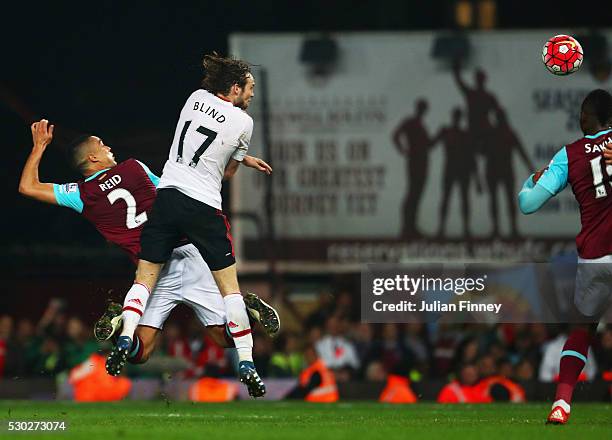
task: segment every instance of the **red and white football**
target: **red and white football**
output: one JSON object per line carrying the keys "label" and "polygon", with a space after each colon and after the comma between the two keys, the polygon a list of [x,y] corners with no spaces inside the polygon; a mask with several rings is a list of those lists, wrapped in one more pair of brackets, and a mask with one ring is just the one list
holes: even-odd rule
{"label": "red and white football", "polygon": [[579,42],[571,36],[567,35],[558,35],[549,39],[544,45],[542,55],[542,60],[548,70],[555,75],[568,75],[575,72],[581,67],[583,60],[583,51]]}

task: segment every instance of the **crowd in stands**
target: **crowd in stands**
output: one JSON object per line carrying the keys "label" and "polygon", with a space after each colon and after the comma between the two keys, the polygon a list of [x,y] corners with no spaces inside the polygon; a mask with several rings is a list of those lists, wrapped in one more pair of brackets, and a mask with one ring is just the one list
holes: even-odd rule
{"label": "crowd in stands", "polygon": [[[406,377],[412,382],[434,379],[472,385],[487,377],[500,376],[519,382],[537,380],[551,383],[557,374],[560,352],[569,327],[561,325],[529,324],[502,324],[498,325],[466,324],[445,325],[423,324],[369,324],[361,322],[355,310],[355,298],[346,292],[336,295],[322,294],[318,306],[298,324],[301,331],[287,330],[273,341],[261,331],[254,334],[254,359],[261,376],[271,378],[298,377],[305,366],[303,351],[313,346],[319,358],[333,371],[338,382],[354,380],[383,381],[390,375]],[[80,317],[65,315],[61,301],[52,300],[38,322],[0,314],[0,378],[53,377],[76,366],[102,348],[93,339],[90,322],[86,325]],[[232,351],[220,348],[207,336],[195,318],[187,326],[170,322],[165,326],[155,356],[183,360],[185,367],[180,374],[184,377],[221,376],[234,376]],[[603,326],[596,335],[584,374],[586,380],[602,379],[611,381],[612,363],[612,326]],[[130,375],[139,374],[139,370],[128,370]]]}

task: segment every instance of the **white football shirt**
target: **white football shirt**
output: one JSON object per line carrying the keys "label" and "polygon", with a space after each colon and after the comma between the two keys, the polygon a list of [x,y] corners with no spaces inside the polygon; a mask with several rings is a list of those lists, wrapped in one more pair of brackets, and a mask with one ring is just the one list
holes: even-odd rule
{"label": "white football shirt", "polygon": [[221,187],[225,168],[231,158],[242,162],[247,153],[253,127],[253,120],[247,113],[232,104],[204,90],[200,89],[192,93],[182,109],[167,162],[166,161],[158,188],[175,188],[188,196],[217,209],[221,209]]}

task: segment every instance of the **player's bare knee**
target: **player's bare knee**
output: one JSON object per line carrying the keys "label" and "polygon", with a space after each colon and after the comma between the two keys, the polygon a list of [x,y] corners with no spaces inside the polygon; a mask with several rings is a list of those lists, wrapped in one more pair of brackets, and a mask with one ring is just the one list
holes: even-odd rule
{"label": "player's bare knee", "polygon": [[233,340],[227,334],[224,324],[219,326],[207,326],[206,329],[208,335],[213,339],[215,343],[224,348],[229,348],[234,347]]}
{"label": "player's bare knee", "polygon": [[146,362],[154,351],[156,346],[156,338],[159,332],[159,330],[155,328],[146,326],[139,326],[136,331],[136,334],[140,340],[140,342],[142,345],[142,352],[138,363],[142,363]]}

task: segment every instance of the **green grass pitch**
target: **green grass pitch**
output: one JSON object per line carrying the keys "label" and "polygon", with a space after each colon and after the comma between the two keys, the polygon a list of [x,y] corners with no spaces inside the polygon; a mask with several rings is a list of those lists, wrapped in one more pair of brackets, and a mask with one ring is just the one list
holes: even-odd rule
{"label": "green grass pitch", "polygon": [[[286,440],[295,439],[321,440],[328,439],[427,439],[431,438],[452,439],[559,439],[612,438],[612,404],[574,404],[569,426],[545,426],[544,421],[549,409],[549,404],[450,405],[425,404],[407,405],[385,405],[376,403],[350,402],[334,404],[313,404],[286,402],[263,402],[249,401],[224,404],[195,404],[187,402],[130,402],[85,404],[52,402],[0,401],[0,438],[53,438],[91,440],[99,439],[110,440],[130,439],[165,440],[178,438],[195,439],[253,440],[278,438]],[[55,433],[8,433],[8,420],[52,421],[66,420],[68,429]]]}

